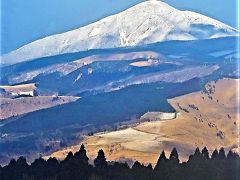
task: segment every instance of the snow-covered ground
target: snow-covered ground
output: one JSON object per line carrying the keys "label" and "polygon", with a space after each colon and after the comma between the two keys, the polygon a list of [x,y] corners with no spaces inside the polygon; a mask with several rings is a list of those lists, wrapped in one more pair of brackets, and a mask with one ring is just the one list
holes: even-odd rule
{"label": "snow-covered ground", "polygon": [[180,11],[160,1],[146,1],[137,5],[118,14],[107,17],[97,22],[75,30],[51,36],[35,41],[20,48],[10,53],[3,56],[1,60],[3,64],[12,64],[32,59],[60,54],[69,53],[94,49],[113,48],[139,45],[172,40],[193,40],[215,38],[237,35],[238,31],[216,20],[194,12],[188,11]]}

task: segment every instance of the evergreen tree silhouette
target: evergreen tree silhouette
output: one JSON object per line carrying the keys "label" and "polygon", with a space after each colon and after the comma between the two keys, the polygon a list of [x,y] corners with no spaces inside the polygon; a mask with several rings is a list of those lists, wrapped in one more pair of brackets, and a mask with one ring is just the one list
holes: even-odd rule
{"label": "evergreen tree silhouette", "polygon": [[48,177],[55,177],[58,172],[59,167],[59,163],[57,159],[55,158],[50,157],[47,161],[46,163],[46,167],[48,171],[47,172]]}
{"label": "evergreen tree silhouette", "polygon": [[153,170],[153,168],[151,164],[148,164],[147,168],[151,170]]}
{"label": "evergreen tree silhouette", "polygon": [[108,164],[105,157],[104,151],[102,149],[100,150],[99,151],[97,157],[94,161],[94,164],[96,168],[101,168],[99,169],[103,168],[106,168]]}
{"label": "evergreen tree silhouette", "polygon": [[176,148],[173,149],[168,160],[163,150],[157,162],[155,169],[153,170],[151,165],[145,166],[137,161],[134,164],[131,169],[126,163],[114,162],[116,163],[108,163],[105,157],[103,150],[99,150],[98,155],[94,161],[95,167],[88,164],[88,159],[84,145],[82,145],[79,151],[74,154],[70,152],[64,160],[60,162],[55,158],[50,158],[46,161],[41,158],[36,159],[29,167],[26,160],[23,156],[17,159],[19,160],[12,159],[9,164],[3,167],[0,166],[0,179],[3,180],[93,180],[136,180],[160,180],[200,180],[204,179],[211,180],[239,180],[240,174],[240,158],[238,154],[230,150],[226,157],[224,149],[216,150],[212,153],[211,159],[209,159],[209,154],[207,148],[203,148],[201,153],[198,147],[188,162],[180,163],[179,165],[179,157]]}
{"label": "evergreen tree silhouette", "polygon": [[107,171],[108,164],[105,157],[104,151],[102,149],[98,151],[98,154],[95,160],[94,161],[95,168],[97,175],[104,176],[108,175],[107,174],[106,170]]}
{"label": "evergreen tree silhouette", "polygon": [[16,160],[15,159],[11,159],[8,165],[8,167],[14,167],[16,164]]}
{"label": "evergreen tree silhouette", "polygon": [[16,162],[15,166],[16,174],[15,174],[18,178],[19,179],[23,179],[26,175],[29,168],[29,164],[28,166],[26,159],[24,157],[20,157]]}
{"label": "evergreen tree silhouette", "polygon": [[193,155],[190,156],[187,166],[188,168],[189,177],[192,177],[189,179],[194,179],[199,180],[197,179],[201,180],[208,176],[209,178],[210,180],[211,178],[209,174],[211,169],[207,165],[207,161],[209,160],[209,156],[207,148],[203,148],[202,153],[201,153],[199,148],[196,148],[196,149]]}
{"label": "evergreen tree silhouette", "polygon": [[196,163],[196,162],[201,160],[201,157],[202,155],[199,148],[196,148],[195,152],[194,153],[194,154],[189,156],[189,161],[187,162],[192,163],[194,163],[192,164]]}
{"label": "evergreen tree silhouette", "polygon": [[227,159],[230,160],[234,159],[234,152],[233,154],[232,150],[230,150],[227,155]]}
{"label": "evergreen tree silhouette", "polygon": [[240,170],[240,164],[239,157],[237,153],[232,152],[232,151],[231,149],[228,153],[224,163],[225,165],[224,170],[225,168],[226,173],[224,178],[227,179],[234,179],[234,180],[239,178],[240,177],[240,173],[239,168]]}
{"label": "evergreen tree silhouette", "polygon": [[16,168],[17,167],[17,163],[15,159],[11,159],[11,160],[8,165],[9,166],[4,167],[3,170],[4,171],[2,175],[4,180],[13,180],[18,178],[23,179],[21,178],[20,178],[18,172]]}
{"label": "evergreen tree silhouette", "polygon": [[66,162],[69,161],[73,159],[73,153],[71,152],[69,152],[66,157],[64,161],[62,162]]}
{"label": "evergreen tree silhouette", "polygon": [[200,149],[197,147],[195,151],[193,156],[196,160],[200,160],[202,155],[201,154]]}
{"label": "evergreen tree silhouette", "polygon": [[152,171],[153,172],[151,167],[147,166],[149,167],[145,167],[144,164],[142,164],[137,161],[136,161],[132,167],[132,179],[137,179],[139,180],[152,179],[153,177]]}
{"label": "evergreen tree silhouette", "polygon": [[225,176],[226,178],[226,170],[225,163],[224,161],[226,160],[225,155],[224,149],[222,148],[221,147],[221,152],[216,149],[213,152],[211,158],[211,169],[213,173],[214,171],[214,178],[217,179],[224,179]]}
{"label": "evergreen tree silhouette", "polygon": [[132,169],[134,170],[138,170],[143,166],[138,162],[140,161],[137,161],[133,164]]}
{"label": "evergreen tree silhouette", "polygon": [[235,153],[231,150],[230,150],[227,155],[227,159],[230,160],[235,160],[239,159],[239,155],[236,153]]}
{"label": "evergreen tree silhouette", "polygon": [[203,157],[207,159],[208,161],[210,157],[209,158],[209,153],[207,148],[205,146],[202,150],[202,153]]}
{"label": "evergreen tree silhouette", "polygon": [[84,145],[81,145],[80,150],[73,155],[71,152],[69,152],[65,160],[62,164],[61,168],[64,173],[60,174],[62,178],[71,177],[71,179],[87,179],[88,175],[89,177],[91,167],[89,166],[88,162],[89,158],[87,157],[86,152]]}
{"label": "evergreen tree silhouette", "polygon": [[224,148],[221,148],[219,151],[219,153],[218,158],[221,159],[225,159],[226,157],[225,151]]}
{"label": "evergreen tree silhouette", "polygon": [[36,179],[46,179],[47,177],[47,172],[48,170],[46,168],[46,161],[42,158],[41,157],[37,159],[31,164],[30,169],[30,176],[32,176]]}
{"label": "evergreen tree silhouette", "polygon": [[120,180],[125,179],[129,179],[131,176],[131,170],[128,165],[129,164],[125,163],[115,162],[113,165],[108,167],[109,169],[110,175],[109,179]]}
{"label": "evergreen tree silhouette", "polygon": [[84,167],[84,165],[87,166],[88,164],[88,162],[89,158],[88,158],[86,153],[85,146],[82,144],[79,151],[74,154],[76,155],[74,155],[79,163],[81,163]]}
{"label": "evergreen tree silhouette", "polygon": [[163,149],[162,153],[161,153],[156,165],[154,169],[154,170],[159,171],[164,168],[162,167],[166,165],[165,164],[167,161],[166,154],[165,156],[165,152]]}
{"label": "evergreen tree silhouette", "polygon": [[179,162],[179,158],[178,153],[176,148],[173,148],[173,150],[171,152],[169,160],[176,163],[177,165]]}
{"label": "evergreen tree silhouette", "polygon": [[73,179],[73,180],[77,178],[78,177],[77,173],[78,175],[78,169],[75,165],[75,163],[74,156],[72,152],[69,152],[66,157],[60,164],[60,171],[58,177],[58,179],[63,180],[67,178],[72,179]]}
{"label": "evergreen tree silhouette", "polygon": [[219,154],[217,149],[215,149],[212,154],[211,159],[214,160],[218,159]]}

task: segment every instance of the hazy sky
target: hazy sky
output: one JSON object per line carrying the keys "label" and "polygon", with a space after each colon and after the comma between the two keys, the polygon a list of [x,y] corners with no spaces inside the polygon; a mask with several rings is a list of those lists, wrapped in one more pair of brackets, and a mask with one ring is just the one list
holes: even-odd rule
{"label": "hazy sky", "polygon": [[[2,53],[6,53],[32,41],[52,34],[68,31],[90,23],[112,14],[119,12],[144,0],[1,0],[2,4],[1,11],[2,17],[1,21],[2,29],[1,35],[2,39]],[[236,0],[162,0],[177,8],[184,10],[192,10],[217,19],[236,28]]]}

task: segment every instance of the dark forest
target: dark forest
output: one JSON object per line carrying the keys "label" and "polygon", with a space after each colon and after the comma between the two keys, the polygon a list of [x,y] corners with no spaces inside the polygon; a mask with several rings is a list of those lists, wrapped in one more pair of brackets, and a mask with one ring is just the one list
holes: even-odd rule
{"label": "dark forest", "polygon": [[0,167],[0,179],[3,180],[204,180],[240,180],[240,158],[238,154],[230,151],[226,154],[224,149],[216,150],[210,155],[206,147],[201,150],[197,148],[194,154],[189,156],[189,160],[186,162],[180,163],[178,153],[176,148],[173,148],[169,158],[167,158],[164,151],[162,151],[155,167],[150,164],[146,166],[136,161],[131,168],[127,163],[111,162],[107,161],[103,150],[99,150],[97,157],[94,161],[94,165],[89,164],[89,162],[84,145],[82,145],[79,151],[74,154],[70,151],[63,161],[59,161],[55,158],[49,158],[47,161],[42,158],[35,159],[34,163],[28,164],[25,158],[21,156],[18,160],[12,159],[9,164],[3,167]]}

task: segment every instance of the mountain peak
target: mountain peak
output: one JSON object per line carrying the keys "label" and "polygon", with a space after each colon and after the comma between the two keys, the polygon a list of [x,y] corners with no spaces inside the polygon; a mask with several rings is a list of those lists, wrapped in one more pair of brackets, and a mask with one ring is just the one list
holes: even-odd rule
{"label": "mountain peak", "polygon": [[144,1],[136,5],[137,6],[159,6],[171,8],[175,9],[173,7],[162,1],[158,0],[147,0],[145,1]]}
{"label": "mountain peak", "polygon": [[163,1],[153,0],[147,0],[149,1],[145,1],[138,4],[130,8],[125,11],[119,14],[123,14],[128,12],[139,11],[144,12],[142,13],[148,12],[153,14],[157,12],[159,12],[157,13],[162,12],[174,11],[178,10],[174,8],[166,3],[162,2]]}
{"label": "mountain peak", "polygon": [[154,7],[159,6],[171,8],[173,8],[173,7],[162,1],[158,0],[148,0],[144,1],[140,3],[139,3],[131,8],[135,7],[148,6],[156,6]]}
{"label": "mountain peak", "polygon": [[75,52],[84,51],[91,49],[114,48],[120,47],[135,46],[152,43],[173,40],[195,40],[206,39],[230,36],[234,36],[238,33],[235,29],[209,17],[190,11],[181,11],[176,9],[161,1],[152,0],[140,3],[122,12],[105,18],[95,23],[64,33],[51,36],[35,41],[16,50],[2,57],[2,62],[6,64],[10,64],[43,57]]}

